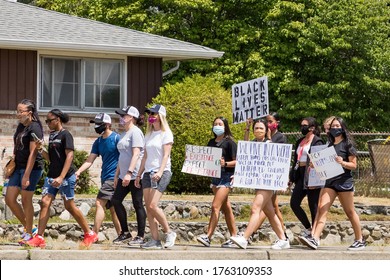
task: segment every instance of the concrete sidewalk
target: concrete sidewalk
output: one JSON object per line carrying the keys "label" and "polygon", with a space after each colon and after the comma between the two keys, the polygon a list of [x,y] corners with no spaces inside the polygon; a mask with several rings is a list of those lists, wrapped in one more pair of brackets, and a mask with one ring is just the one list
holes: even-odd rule
{"label": "concrete sidewalk", "polygon": [[72,249],[70,250],[45,249],[31,248],[27,249],[16,245],[7,244],[9,245],[0,245],[0,260],[390,260],[390,246],[369,246],[361,251],[348,251],[346,246],[335,246],[331,247],[323,246],[316,250],[312,250],[300,245],[293,245],[291,249],[279,251],[270,249],[270,246],[250,246],[245,250],[234,248],[222,248],[218,246],[212,246],[208,248],[201,245],[195,244],[176,245],[173,248],[160,250],[143,250],[138,247],[118,246],[103,244],[93,244],[89,249],[83,250]]}

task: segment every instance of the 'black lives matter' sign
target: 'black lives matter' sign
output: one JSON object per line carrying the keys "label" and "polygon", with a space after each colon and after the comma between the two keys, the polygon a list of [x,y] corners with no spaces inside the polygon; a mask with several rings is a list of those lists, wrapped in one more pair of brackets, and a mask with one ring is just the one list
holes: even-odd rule
{"label": "'black lives matter' sign", "polygon": [[255,79],[238,84],[232,85],[232,97],[233,119],[233,123],[241,123],[246,121],[246,119],[250,118],[254,119],[263,117],[269,114],[268,82],[266,76],[259,78]]}

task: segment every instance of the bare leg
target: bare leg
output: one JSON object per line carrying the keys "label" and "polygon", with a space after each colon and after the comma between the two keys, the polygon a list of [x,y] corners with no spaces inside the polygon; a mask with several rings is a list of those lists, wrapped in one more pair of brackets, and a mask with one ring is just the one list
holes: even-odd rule
{"label": "bare leg", "polygon": [[355,210],[354,205],[353,199],[354,193],[352,192],[340,192],[338,195],[341,204],[347,216],[351,223],[354,230],[355,237],[355,241],[356,240],[362,241],[363,237],[361,228],[360,219],[358,215]]}
{"label": "bare leg", "polygon": [[15,187],[8,187],[5,199],[6,204],[24,227],[26,228],[26,219],[24,211],[20,204],[17,202],[17,198],[20,193],[20,192],[19,188]]}
{"label": "bare leg", "polygon": [[212,188],[214,194],[214,198],[212,204],[212,209],[210,218],[209,223],[208,231],[207,234],[210,239],[212,236],[218,223],[220,211],[223,203],[225,203],[228,197],[230,190],[229,188],[223,187],[218,188],[214,186]]}
{"label": "bare leg", "polygon": [[65,209],[69,211],[69,213],[73,216],[84,232],[86,234],[90,232],[90,228],[88,224],[81,211],[77,208],[75,204],[74,199],[66,200],[64,197],[64,201]]}
{"label": "bare leg", "polygon": [[116,214],[114,206],[111,206],[110,209],[112,220],[115,228],[118,235],[119,236],[121,232],[121,226],[118,218]]}
{"label": "bare leg", "polygon": [[324,188],[320,196],[318,206],[318,212],[317,210],[318,215],[315,219],[315,228],[312,229],[312,236],[318,240],[319,240],[322,232],[323,231],[329,210],[337,195],[337,193],[333,190],[329,188]]}
{"label": "bare leg", "polygon": [[54,199],[54,197],[48,194],[42,197],[41,206],[39,217],[38,230],[38,234],[42,236],[44,235],[44,232],[46,228],[46,226],[50,217],[50,206],[52,202]]}
{"label": "bare leg", "polygon": [[[227,198],[221,207],[225,217],[225,220],[231,236],[235,236],[237,235],[237,231],[235,223],[235,219],[229,198],[227,196]],[[230,188],[228,188],[229,190],[230,193]]]}
{"label": "bare leg", "polygon": [[97,198],[95,203],[96,207],[94,225],[93,230],[97,233],[99,232],[101,225],[105,217],[105,212],[104,208],[106,205],[108,200]]}

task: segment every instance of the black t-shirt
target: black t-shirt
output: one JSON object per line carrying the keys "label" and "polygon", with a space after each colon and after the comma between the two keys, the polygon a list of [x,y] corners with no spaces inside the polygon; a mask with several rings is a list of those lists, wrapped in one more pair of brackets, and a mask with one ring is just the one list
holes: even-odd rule
{"label": "black t-shirt", "polygon": [[287,137],[279,131],[277,131],[271,138],[272,143],[283,143],[281,144],[287,143]]}
{"label": "black t-shirt", "polygon": [[[59,131],[51,131],[49,138],[49,147],[48,151],[50,160],[49,169],[47,176],[51,178],[55,178],[61,175],[62,170],[66,159],[66,155],[65,151],[66,149],[70,150],[74,150],[74,143],[73,138],[69,131],[65,130]],[[72,161],[72,163],[66,175],[66,179],[67,178],[75,173],[76,169]]]}
{"label": "black t-shirt", "polygon": [[[212,139],[208,142],[207,146],[213,147],[217,147],[222,149],[222,157],[224,157],[226,163],[227,162],[232,161],[236,159],[237,148],[237,144],[232,140],[228,138],[223,138],[220,142],[216,142],[214,137],[214,139]],[[233,167],[227,167],[222,169],[222,171],[234,173],[235,168]]]}
{"label": "black t-shirt", "polygon": [[[31,133],[35,133],[41,140],[43,138],[43,134],[42,130],[40,126],[37,122],[33,121],[29,126],[24,126],[23,124],[19,123],[13,138],[14,142],[14,149],[16,168],[25,169],[27,166],[28,159],[30,154],[30,142],[34,141],[34,139],[31,135]],[[44,168],[44,162],[42,156],[38,152],[33,168],[35,170],[39,170]]]}
{"label": "black t-shirt", "polygon": [[[336,151],[337,155],[342,157],[344,161],[349,162],[349,156],[353,156],[352,155],[356,156],[357,154],[356,148],[354,146],[350,145],[345,140],[337,144],[333,145]],[[352,171],[348,169],[343,168],[345,172],[335,177],[331,178],[327,180],[326,181],[325,185],[329,186],[346,183],[353,182],[352,173]]]}

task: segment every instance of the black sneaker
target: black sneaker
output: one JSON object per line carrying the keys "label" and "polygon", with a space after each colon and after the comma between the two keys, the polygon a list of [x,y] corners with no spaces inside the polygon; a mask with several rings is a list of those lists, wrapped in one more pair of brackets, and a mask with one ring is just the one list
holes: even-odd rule
{"label": "black sneaker", "polygon": [[356,239],[350,247],[348,247],[348,250],[355,250],[353,251],[363,250],[366,246],[367,245],[365,240],[364,239],[361,241],[357,240]]}
{"label": "black sneaker", "polygon": [[113,244],[117,244],[118,245],[126,243],[126,241],[130,240],[131,238],[132,240],[132,237],[130,233],[128,232],[126,233],[121,233],[117,238],[113,240]]}
{"label": "black sneaker", "polygon": [[299,239],[302,243],[303,244],[310,248],[314,250],[316,250],[319,245],[319,241],[317,241],[314,237],[308,236],[310,237],[300,236],[299,235]]}

